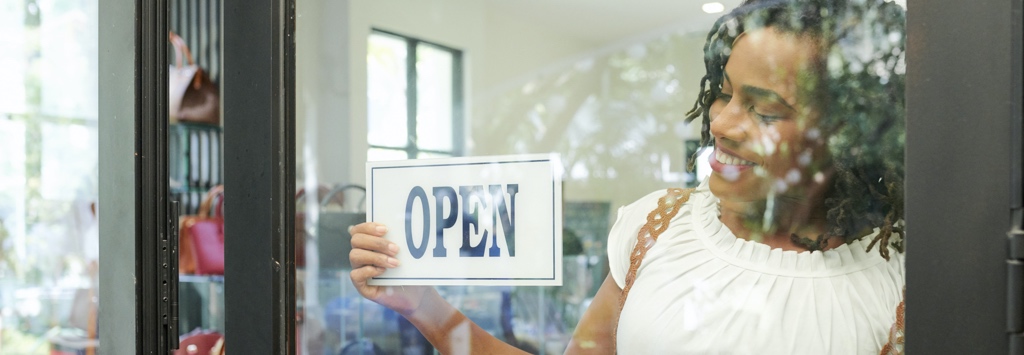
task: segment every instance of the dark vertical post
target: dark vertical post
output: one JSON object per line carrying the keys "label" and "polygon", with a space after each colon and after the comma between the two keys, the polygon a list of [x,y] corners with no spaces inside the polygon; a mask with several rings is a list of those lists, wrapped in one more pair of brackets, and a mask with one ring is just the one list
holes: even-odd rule
{"label": "dark vertical post", "polygon": [[459,50],[450,49],[453,63],[453,70],[452,85],[453,89],[452,98],[452,124],[454,143],[452,150],[453,156],[461,156],[465,155],[466,127],[465,121],[464,88],[464,77],[463,52]]}
{"label": "dark vertical post", "polygon": [[940,7],[922,0],[910,0],[908,12],[908,47],[906,165],[907,291],[906,326],[907,352],[917,354],[1004,354],[1008,352],[1006,304],[1007,286],[1007,233],[1011,227],[1011,168],[1015,155],[1011,153],[1012,131],[1013,109],[1022,98],[1013,94],[1020,84],[1014,77],[1017,53],[1011,43],[1021,35],[1013,33],[1015,0],[944,2]]}
{"label": "dark vertical post", "polygon": [[226,343],[232,354],[292,354],[295,350],[294,243],[292,239],[294,216],[294,38],[295,0],[225,0],[223,16],[224,31],[222,79],[224,130],[225,216],[225,261]]}
{"label": "dark vertical post", "polygon": [[137,321],[136,328],[136,354],[165,354],[172,346],[170,339],[177,340],[177,334],[169,335],[173,318],[169,313],[175,297],[170,295],[171,286],[168,282],[172,268],[171,262],[161,248],[166,248],[170,238],[168,224],[167,124],[168,120],[167,99],[167,1],[136,0],[135,5],[135,86],[134,138],[135,146],[135,233],[136,243],[135,284]]}
{"label": "dark vertical post", "polygon": [[404,36],[406,43],[406,81],[407,85],[406,89],[407,109],[407,154],[409,159],[413,159],[418,158],[419,150],[417,125],[418,103],[418,73],[417,68],[418,50],[418,41]]}

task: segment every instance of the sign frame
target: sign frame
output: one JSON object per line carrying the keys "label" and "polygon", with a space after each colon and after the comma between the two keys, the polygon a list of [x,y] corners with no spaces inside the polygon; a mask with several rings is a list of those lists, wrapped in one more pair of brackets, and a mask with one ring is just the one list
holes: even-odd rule
{"label": "sign frame", "polygon": [[[393,173],[394,169],[405,169],[404,176],[416,176],[408,171],[418,170],[435,172],[451,169],[493,169],[508,169],[513,166],[524,167],[535,169],[542,168],[549,174],[536,180],[551,184],[551,196],[544,195],[545,201],[550,196],[551,229],[551,266],[546,266],[544,275],[532,274],[524,277],[505,270],[487,271],[488,276],[468,276],[466,271],[459,276],[457,272],[442,272],[437,276],[406,276],[388,275],[399,268],[406,267],[408,262],[422,263],[408,259],[409,254],[399,255],[400,266],[368,281],[369,285],[417,285],[446,286],[458,285],[473,286],[562,286],[562,168],[558,154],[525,154],[515,155],[446,158],[366,162],[367,197],[367,221],[372,222],[381,220],[376,207],[381,204],[376,200],[385,187],[378,184],[382,174]],[[385,237],[401,246],[402,242],[398,241],[399,236],[404,236],[405,229],[389,225],[389,230]],[[479,263],[486,264],[489,258],[484,257]],[[515,207],[522,213],[523,207]],[[400,253],[408,251],[401,247]]]}

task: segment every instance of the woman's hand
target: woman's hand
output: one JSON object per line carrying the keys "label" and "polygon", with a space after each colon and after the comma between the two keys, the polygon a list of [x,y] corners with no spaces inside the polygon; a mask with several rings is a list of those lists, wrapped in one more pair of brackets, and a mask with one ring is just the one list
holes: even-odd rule
{"label": "woman's hand", "polygon": [[396,258],[400,247],[383,238],[388,229],[383,224],[368,222],[350,227],[352,249],[349,256],[353,269],[350,275],[353,283],[360,294],[366,298],[393,310],[407,317],[417,310],[424,296],[429,292],[437,293],[433,288],[422,286],[403,286],[399,287],[385,286],[372,286],[367,284],[368,279],[381,275],[387,269],[401,265]]}

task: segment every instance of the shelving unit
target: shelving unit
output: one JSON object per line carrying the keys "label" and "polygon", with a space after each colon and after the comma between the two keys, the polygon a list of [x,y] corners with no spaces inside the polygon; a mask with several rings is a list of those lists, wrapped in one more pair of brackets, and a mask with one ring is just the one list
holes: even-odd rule
{"label": "shelving unit", "polygon": [[223,153],[222,140],[222,130],[220,126],[179,122],[175,124],[169,125],[168,142],[168,158],[171,198],[181,202],[181,214],[195,214],[203,197],[209,189],[223,183],[223,175],[221,158]]}

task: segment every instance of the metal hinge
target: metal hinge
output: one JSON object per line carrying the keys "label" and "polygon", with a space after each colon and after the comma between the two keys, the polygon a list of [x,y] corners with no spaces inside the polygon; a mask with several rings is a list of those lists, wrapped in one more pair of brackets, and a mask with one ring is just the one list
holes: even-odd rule
{"label": "metal hinge", "polygon": [[169,351],[179,348],[179,337],[178,330],[179,326],[178,305],[178,246],[179,233],[178,229],[179,201],[170,201],[170,208],[167,214],[167,237],[161,241],[161,298],[163,307],[161,307],[161,318],[163,322]]}
{"label": "metal hinge", "polygon": [[1008,257],[1007,262],[1007,330],[1009,337],[1009,354],[1024,354],[1024,231],[1021,227],[1023,209],[1013,209],[1013,226],[1007,235]]}

